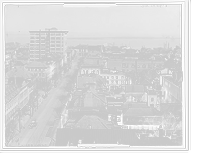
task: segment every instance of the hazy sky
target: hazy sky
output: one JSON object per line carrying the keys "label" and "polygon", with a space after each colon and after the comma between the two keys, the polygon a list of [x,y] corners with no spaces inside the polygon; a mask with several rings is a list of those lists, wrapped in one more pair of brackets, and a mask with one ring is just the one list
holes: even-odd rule
{"label": "hazy sky", "polygon": [[5,29],[6,33],[16,33],[20,34],[27,33],[31,30],[36,30],[48,28],[55,27],[61,30],[65,30],[69,31],[68,37],[124,37],[128,36],[133,37],[180,37],[180,6],[176,5],[171,5],[159,7],[123,6],[101,7],[67,7],[51,5],[19,5],[21,6],[13,5],[5,5]]}

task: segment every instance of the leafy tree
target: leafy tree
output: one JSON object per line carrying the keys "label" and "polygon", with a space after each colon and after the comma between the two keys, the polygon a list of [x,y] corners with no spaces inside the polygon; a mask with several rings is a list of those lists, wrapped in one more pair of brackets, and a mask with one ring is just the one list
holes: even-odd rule
{"label": "leafy tree", "polygon": [[176,131],[178,127],[177,127],[179,122],[178,122],[173,114],[174,113],[169,112],[171,113],[164,113],[162,117],[162,128],[164,129],[165,133],[166,136],[166,131],[168,130],[172,130],[174,133]]}

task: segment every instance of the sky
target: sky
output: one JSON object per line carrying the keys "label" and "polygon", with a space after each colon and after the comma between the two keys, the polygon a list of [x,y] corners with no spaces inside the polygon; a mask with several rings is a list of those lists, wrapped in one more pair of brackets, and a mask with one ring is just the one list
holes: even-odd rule
{"label": "sky", "polygon": [[50,28],[55,27],[60,30],[65,30],[69,31],[68,37],[171,37],[180,38],[180,6],[176,5],[171,5],[159,7],[160,6],[146,6],[144,7],[139,5],[131,6],[118,6],[96,7],[65,7],[62,5],[6,5],[4,9],[5,32],[7,36],[11,37],[15,35],[23,35],[28,34],[28,31],[33,30],[43,30],[46,28]]}

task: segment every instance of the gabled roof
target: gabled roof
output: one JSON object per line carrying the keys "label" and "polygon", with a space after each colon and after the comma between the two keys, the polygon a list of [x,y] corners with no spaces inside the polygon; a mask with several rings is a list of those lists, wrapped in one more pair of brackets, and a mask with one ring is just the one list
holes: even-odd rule
{"label": "gabled roof", "polygon": [[109,130],[103,129],[104,130],[98,129],[57,129],[56,137],[56,141],[55,146],[68,146],[71,140],[73,139],[75,146],[77,145],[79,140],[82,139],[83,139],[82,143],[93,144],[98,138],[99,140],[97,141],[101,141],[101,143],[108,144],[117,144],[120,139],[123,139],[124,143],[132,146],[136,144],[136,135],[135,130],[131,129],[124,130],[122,129],[113,129]]}
{"label": "gabled roof", "polygon": [[15,67],[17,68],[13,69],[10,71],[6,73],[6,78],[17,77],[21,77],[25,79],[31,78],[32,77],[31,73],[29,73],[26,69],[25,71],[24,67]]}
{"label": "gabled roof", "polygon": [[84,116],[77,122],[75,126],[78,128],[87,129],[109,129],[109,125],[110,123],[106,121],[105,121],[97,116],[85,116],[87,115]]}

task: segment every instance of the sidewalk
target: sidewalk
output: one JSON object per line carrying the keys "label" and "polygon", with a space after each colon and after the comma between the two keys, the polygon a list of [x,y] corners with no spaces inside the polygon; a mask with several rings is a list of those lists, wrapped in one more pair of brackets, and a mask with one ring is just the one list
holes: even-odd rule
{"label": "sidewalk", "polygon": [[[32,118],[28,115],[24,116],[25,117],[21,119],[23,124],[24,129],[21,129],[21,131],[13,140],[8,146],[28,146],[42,144],[48,145],[49,140],[46,140],[50,137],[45,137],[51,125],[50,123],[54,123],[54,121],[58,119],[56,118],[55,117],[56,113],[55,109],[56,109],[62,105],[61,101],[60,101],[59,97],[63,95],[67,95],[66,91],[63,87],[71,80],[71,76],[75,73],[76,68],[72,67],[61,79],[57,87],[52,87],[47,96],[41,103],[33,114]],[[31,119],[36,119],[37,126],[32,129],[29,129],[29,123],[33,120]],[[16,141],[16,138],[19,138],[19,141]]]}

